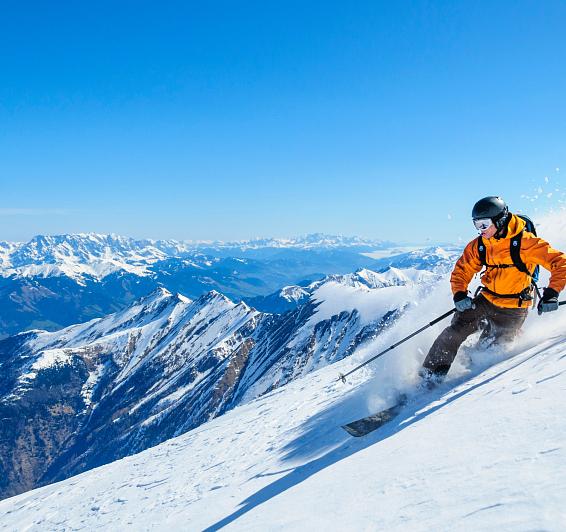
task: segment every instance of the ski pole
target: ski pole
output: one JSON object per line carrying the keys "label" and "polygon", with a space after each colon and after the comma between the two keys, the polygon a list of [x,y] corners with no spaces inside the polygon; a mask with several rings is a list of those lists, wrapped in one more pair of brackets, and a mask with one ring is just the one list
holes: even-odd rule
{"label": "ski pole", "polygon": [[[455,312],[457,310],[454,308],[432,321],[418,330],[406,337],[374,356],[345,374],[340,374],[338,380],[340,380],[344,383],[346,383],[346,377],[353,373],[384,354],[417,335],[426,329],[432,326],[441,321]],[[564,303],[566,304],[566,300]]]}

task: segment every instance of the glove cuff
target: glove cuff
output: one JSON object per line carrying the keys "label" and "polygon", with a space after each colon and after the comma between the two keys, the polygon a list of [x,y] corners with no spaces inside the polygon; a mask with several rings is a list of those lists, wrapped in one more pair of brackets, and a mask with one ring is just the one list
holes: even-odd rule
{"label": "glove cuff", "polygon": [[467,292],[461,291],[457,291],[453,296],[453,301],[456,303],[463,300],[467,298],[468,296]]}
{"label": "glove cuff", "polygon": [[543,299],[558,298],[559,294],[557,291],[551,288],[547,287],[545,287],[543,291]]}

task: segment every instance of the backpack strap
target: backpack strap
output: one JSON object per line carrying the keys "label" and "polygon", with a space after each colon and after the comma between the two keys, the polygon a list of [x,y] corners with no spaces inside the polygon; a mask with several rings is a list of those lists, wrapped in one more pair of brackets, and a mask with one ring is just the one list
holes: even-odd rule
{"label": "backpack strap", "polygon": [[525,222],[525,227],[524,229],[528,232],[532,233],[535,236],[537,236],[536,228],[532,220],[527,216],[523,214],[517,214],[517,216]]}
{"label": "backpack strap", "polygon": [[532,273],[528,269],[526,265],[522,260],[520,256],[520,252],[522,237],[524,230],[523,230],[511,239],[510,246],[510,250],[511,258],[515,267],[520,271],[532,277]]}
{"label": "backpack strap", "polygon": [[[532,220],[527,216],[519,213],[518,217],[522,219],[526,223],[524,231],[528,232],[535,236],[537,236],[536,228]],[[538,281],[540,273],[540,266],[537,264],[531,276],[533,281],[536,287],[536,282]]]}
{"label": "backpack strap", "polygon": [[480,263],[485,267],[487,267],[486,253],[486,249],[483,240],[481,236],[479,236],[477,240],[477,247]]}

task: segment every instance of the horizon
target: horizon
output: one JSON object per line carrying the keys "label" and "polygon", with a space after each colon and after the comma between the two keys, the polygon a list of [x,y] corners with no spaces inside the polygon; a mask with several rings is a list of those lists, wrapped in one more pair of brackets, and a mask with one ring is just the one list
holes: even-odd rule
{"label": "horizon", "polygon": [[412,246],[457,245],[453,242],[411,242],[380,239],[373,239],[357,235],[331,234],[319,232],[282,236],[260,236],[239,240],[180,240],[169,238],[158,239],[148,238],[138,238],[127,235],[115,233],[107,233],[86,232],[82,233],[57,233],[51,234],[47,233],[43,234],[41,233],[34,235],[29,240],[18,241],[0,240],[0,242],[14,244],[26,244],[40,237],[47,238],[54,238],[77,237],[83,238],[90,237],[100,237],[107,238],[124,239],[136,242],[172,242],[197,245],[202,244],[208,244],[212,245],[217,244],[242,244],[259,242],[264,241],[272,241],[280,243],[291,243],[312,237],[319,237],[322,239],[343,239],[355,241],[359,239],[360,245],[371,244],[391,244],[395,246],[405,245]]}

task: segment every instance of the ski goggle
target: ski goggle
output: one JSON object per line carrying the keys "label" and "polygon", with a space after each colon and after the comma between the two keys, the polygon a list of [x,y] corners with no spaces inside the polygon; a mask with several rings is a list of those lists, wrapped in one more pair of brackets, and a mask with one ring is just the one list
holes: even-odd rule
{"label": "ski goggle", "polygon": [[491,218],[484,218],[482,219],[474,219],[473,221],[475,228],[479,231],[484,231],[488,229],[492,224],[493,226],[493,222]]}

